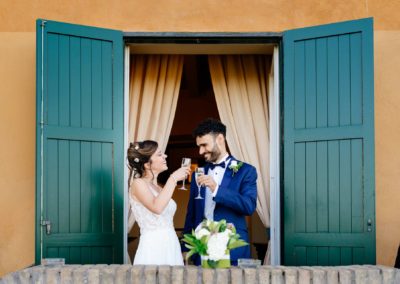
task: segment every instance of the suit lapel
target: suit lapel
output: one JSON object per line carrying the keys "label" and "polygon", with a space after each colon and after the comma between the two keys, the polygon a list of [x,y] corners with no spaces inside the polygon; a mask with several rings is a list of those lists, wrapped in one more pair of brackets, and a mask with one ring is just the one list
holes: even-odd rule
{"label": "suit lapel", "polygon": [[[203,199],[194,199],[198,206],[197,215],[196,213],[197,217],[196,225],[195,227],[204,219],[205,205],[205,190],[203,186],[201,189],[201,197],[202,195]],[[197,196],[197,193],[196,194]]]}
{"label": "suit lapel", "polygon": [[228,187],[233,177],[232,176],[232,170],[230,169],[229,168],[230,163],[234,160],[237,160],[232,156],[229,157],[229,162],[227,163],[225,172],[220,186],[223,187]]}

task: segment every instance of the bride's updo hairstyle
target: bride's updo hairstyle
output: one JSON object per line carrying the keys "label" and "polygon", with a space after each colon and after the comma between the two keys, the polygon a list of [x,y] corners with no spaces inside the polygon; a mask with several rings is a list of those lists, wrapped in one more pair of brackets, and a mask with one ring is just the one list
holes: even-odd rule
{"label": "bride's updo hairstyle", "polygon": [[151,165],[151,159],[150,161],[151,156],[155,153],[158,148],[158,143],[155,141],[149,140],[145,140],[141,142],[130,143],[128,150],[127,149],[128,166],[130,170],[128,182],[129,186],[132,178],[139,178],[143,176],[145,169],[143,165],[149,161]]}

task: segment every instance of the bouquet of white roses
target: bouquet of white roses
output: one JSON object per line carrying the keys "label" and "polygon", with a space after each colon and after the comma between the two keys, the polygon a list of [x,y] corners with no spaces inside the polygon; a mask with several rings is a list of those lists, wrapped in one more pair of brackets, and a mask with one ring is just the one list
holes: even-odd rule
{"label": "bouquet of white roses", "polygon": [[249,244],[241,239],[239,234],[236,233],[236,229],[232,223],[228,223],[223,219],[218,222],[209,220],[205,220],[199,224],[195,230],[190,234],[185,234],[183,240],[186,244],[185,245],[189,250],[186,257],[188,258],[194,254],[197,253],[202,257],[202,267],[208,267],[215,268],[230,267],[230,250],[247,245]]}

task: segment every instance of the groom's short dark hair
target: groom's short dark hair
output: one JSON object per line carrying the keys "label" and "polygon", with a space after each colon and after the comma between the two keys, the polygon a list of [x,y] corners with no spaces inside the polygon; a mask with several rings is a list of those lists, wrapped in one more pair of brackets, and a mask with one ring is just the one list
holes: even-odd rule
{"label": "groom's short dark hair", "polygon": [[195,138],[197,137],[201,137],[207,134],[223,134],[224,137],[226,137],[226,126],[219,120],[212,118],[208,118],[203,121],[194,129],[192,134]]}

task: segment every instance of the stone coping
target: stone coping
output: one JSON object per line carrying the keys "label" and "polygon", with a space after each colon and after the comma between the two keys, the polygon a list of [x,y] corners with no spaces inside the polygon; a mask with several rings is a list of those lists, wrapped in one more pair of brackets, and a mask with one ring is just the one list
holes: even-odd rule
{"label": "stone coping", "polygon": [[41,265],[28,268],[8,274],[0,279],[0,284],[11,283],[216,283],[220,284],[227,283],[262,283],[281,284],[286,283],[290,284],[317,283],[381,283],[396,284],[400,283],[400,269],[383,266],[363,265],[321,267],[314,266],[310,267],[262,266],[255,268],[246,268],[232,267],[228,269],[205,269],[195,266],[167,266],[113,265],[53,265],[45,266]]}

